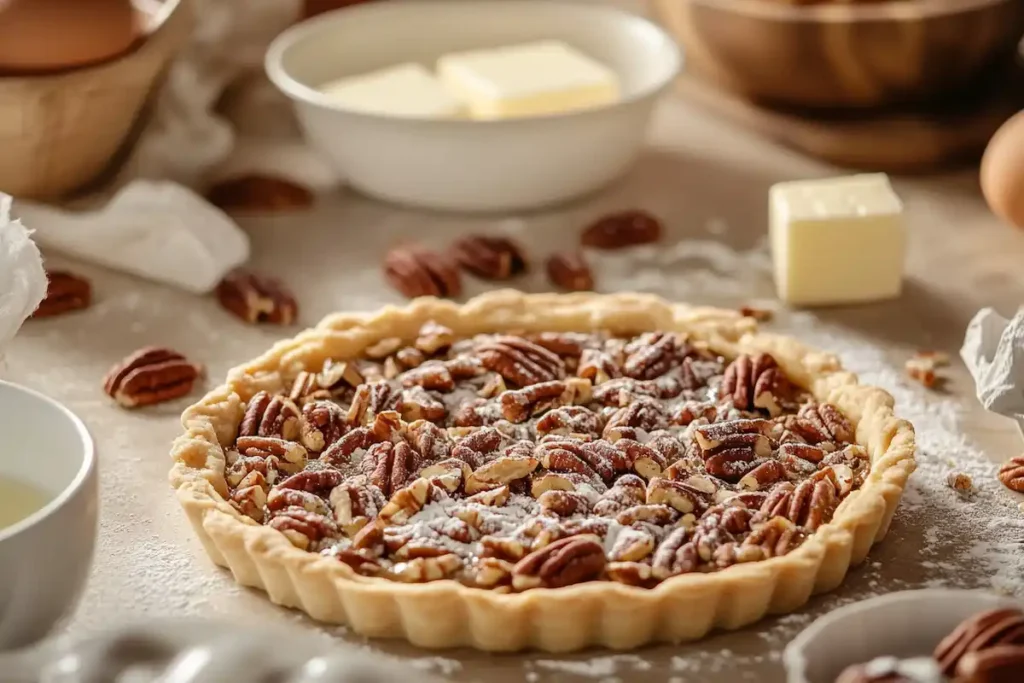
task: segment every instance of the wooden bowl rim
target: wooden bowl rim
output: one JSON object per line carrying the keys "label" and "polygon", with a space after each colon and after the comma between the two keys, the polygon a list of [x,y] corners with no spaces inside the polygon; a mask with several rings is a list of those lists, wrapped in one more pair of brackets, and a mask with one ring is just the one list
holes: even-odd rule
{"label": "wooden bowl rim", "polygon": [[910,22],[982,10],[1008,4],[1020,0],[887,0],[871,2],[845,2],[841,4],[830,2],[802,5],[789,4],[780,0],[655,0],[662,5],[687,2],[693,5],[701,5],[725,12],[769,20],[803,22],[832,23],[889,22]]}

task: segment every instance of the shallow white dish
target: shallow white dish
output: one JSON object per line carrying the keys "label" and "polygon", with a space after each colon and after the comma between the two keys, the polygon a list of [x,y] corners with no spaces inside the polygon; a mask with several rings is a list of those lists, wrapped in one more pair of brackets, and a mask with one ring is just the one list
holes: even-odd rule
{"label": "shallow white dish", "polygon": [[43,508],[12,526],[0,528],[0,650],[30,643],[45,635],[76,603],[89,572],[95,540],[98,506],[96,459],[92,440],[80,419],[59,403],[28,389],[0,381],[0,475],[29,483],[46,493],[50,500]]}
{"label": "shallow white dish", "polygon": [[870,661],[881,656],[905,658],[931,655],[938,643],[966,618],[983,611],[1003,606],[1024,607],[1018,600],[981,591],[944,589],[924,589],[898,592],[848,605],[819,618],[795,638],[785,649],[783,657],[788,683],[833,683],[842,671],[849,666]]}
{"label": "shallow white dish", "polygon": [[[680,70],[682,58],[672,37],[642,17],[607,7],[552,0],[421,0],[413,2],[381,2],[349,7],[308,20],[284,32],[272,44],[265,59],[268,76],[294,103],[308,141],[327,156],[355,189],[386,200],[430,208],[463,211],[494,211],[538,208],[592,192],[622,175],[639,154],[654,104]],[[542,40],[561,39],[614,69],[622,83],[623,99],[610,105],[550,116],[494,121],[411,119],[353,112],[337,108],[316,87],[335,79],[409,61],[433,67],[436,59],[446,53]]]}

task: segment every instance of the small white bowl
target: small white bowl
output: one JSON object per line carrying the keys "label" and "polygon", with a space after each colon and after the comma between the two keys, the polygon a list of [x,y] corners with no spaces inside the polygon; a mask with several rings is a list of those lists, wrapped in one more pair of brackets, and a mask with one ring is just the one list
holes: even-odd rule
{"label": "small white bowl", "polygon": [[[655,102],[677,75],[682,60],[674,39],[647,19],[613,8],[553,0],[422,0],[414,2],[382,2],[353,6],[316,17],[287,30],[272,43],[265,60],[269,77],[294,103],[308,142],[325,154],[353,187],[367,194],[398,203],[456,211],[526,210],[556,203],[595,191],[623,174],[639,154]],[[432,68],[437,58],[450,52],[529,42],[544,39],[561,39],[606,64],[620,76],[624,97],[614,104],[549,116],[493,121],[411,119],[346,111],[332,104],[317,88],[331,80],[405,62],[419,62]]]}
{"label": "small white bowl", "polygon": [[49,501],[43,508],[12,526],[0,528],[0,650],[26,645],[45,635],[76,603],[89,572],[95,542],[98,506],[96,459],[92,440],[81,420],[62,405],[34,391],[0,381],[0,475],[31,484],[50,496]]}
{"label": "small white bowl", "polygon": [[818,619],[796,637],[784,650],[783,660],[787,673],[787,683],[833,683],[845,668],[884,656],[904,658],[930,656],[941,640],[966,618],[983,611],[1006,606],[1024,607],[1021,602],[1007,597],[981,591],[944,589],[924,589],[898,592],[852,604],[836,610]]}

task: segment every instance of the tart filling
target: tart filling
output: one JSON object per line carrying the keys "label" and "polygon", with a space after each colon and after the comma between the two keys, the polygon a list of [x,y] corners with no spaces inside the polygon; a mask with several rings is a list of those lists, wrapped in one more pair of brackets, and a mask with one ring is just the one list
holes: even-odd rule
{"label": "tart filling", "polygon": [[742,355],[728,361],[682,333],[649,332],[627,338],[605,333],[482,334],[459,340],[449,328],[429,320],[412,340],[384,338],[357,361],[328,360],[318,372],[299,372],[287,393],[259,392],[248,401],[236,441],[226,454],[230,502],[240,513],[283,533],[297,547],[337,559],[359,574],[413,583],[450,579],[478,588],[517,591],[603,580],[648,587],[680,574],[712,571],[787,554],[830,519],[839,503],[862,483],[871,466],[866,450],[855,443],[851,424],[835,405],[819,402],[791,382],[770,354]]}

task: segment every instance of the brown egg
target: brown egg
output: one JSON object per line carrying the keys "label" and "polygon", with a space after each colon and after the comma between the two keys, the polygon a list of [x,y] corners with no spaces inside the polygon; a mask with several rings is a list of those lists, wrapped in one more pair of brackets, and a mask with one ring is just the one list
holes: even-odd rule
{"label": "brown egg", "polygon": [[995,214],[1011,224],[1024,229],[1024,112],[1020,112],[1005,123],[991,139],[982,160],[980,180],[983,193],[990,207]]}
{"label": "brown egg", "polygon": [[28,73],[54,71],[96,63],[115,57],[129,50],[139,35],[140,22],[130,0],[0,0],[0,73]]}

